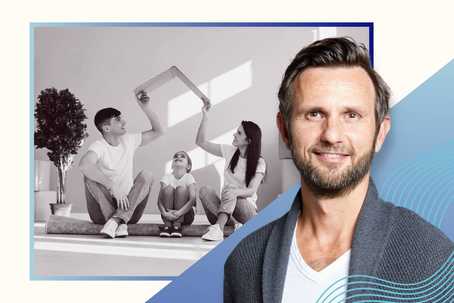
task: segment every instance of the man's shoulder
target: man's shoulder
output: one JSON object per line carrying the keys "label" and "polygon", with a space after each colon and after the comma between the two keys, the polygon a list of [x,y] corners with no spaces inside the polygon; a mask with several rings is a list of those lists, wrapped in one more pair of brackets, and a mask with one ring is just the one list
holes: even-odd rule
{"label": "man's shoulder", "polygon": [[121,141],[123,146],[127,149],[134,149],[134,150],[138,147],[139,147],[142,141],[142,134],[140,133],[130,133],[128,132],[126,133],[120,137],[120,141]]}
{"label": "man's shoulder", "polygon": [[383,257],[379,267],[380,272],[385,273],[384,277],[392,280],[404,282],[414,282],[431,275],[445,264],[447,260],[454,250],[454,243],[436,227],[411,210],[403,207],[395,206],[392,207],[386,244],[383,251]]}
{"label": "man's shoulder", "polygon": [[444,244],[452,247],[454,245],[447,236],[442,233],[442,231],[424,219],[412,210],[398,206],[394,206],[392,210],[392,219],[393,229],[390,231],[398,238],[406,238],[411,237],[412,241],[416,245],[421,245],[427,242]]}
{"label": "man's shoulder", "polygon": [[107,147],[107,143],[101,138],[94,141],[89,145],[88,150],[89,151],[98,151],[106,148]]}
{"label": "man's shoulder", "polygon": [[230,254],[226,262],[226,268],[231,267],[236,267],[240,268],[245,266],[249,266],[257,262],[261,262],[270,235],[273,228],[277,223],[280,219],[276,220],[268,223],[257,230],[248,235],[240,241]]}

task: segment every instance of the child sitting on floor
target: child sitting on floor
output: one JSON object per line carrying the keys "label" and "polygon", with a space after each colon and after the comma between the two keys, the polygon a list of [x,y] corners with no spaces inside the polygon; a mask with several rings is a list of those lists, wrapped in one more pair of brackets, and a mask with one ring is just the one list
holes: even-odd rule
{"label": "child sitting on floor", "polygon": [[182,225],[190,225],[194,221],[195,211],[195,179],[190,173],[192,166],[192,162],[188,154],[184,151],[179,151],[173,156],[172,165],[172,173],[164,175],[160,181],[161,187],[158,198],[158,205],[164,225],[160,227],[160,237],[182,237]]}

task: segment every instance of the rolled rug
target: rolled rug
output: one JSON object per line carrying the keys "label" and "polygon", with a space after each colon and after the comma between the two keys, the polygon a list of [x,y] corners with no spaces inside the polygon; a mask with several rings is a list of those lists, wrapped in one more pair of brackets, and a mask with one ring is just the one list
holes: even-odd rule
{"label": "rolled rug", "polygon": [[[51,234],[67,234],[90,235],[98,235],[103,226],[103,225],[93,223],[89,221],[60,216],[50,215],[46,225],[46,233]],[[128,232],[130,236],[159,236],[159,227],[162,224],[150,223],[141,223],[137,224],[128,224]],[[191,236],[200,237],[207,231],[208,225],[201,225],[197,224],[195,225],[183,226],[182,232],[184,236]],[[224,230],[224,235],[227,236],[233,232],[233,227],[226,226]]]}

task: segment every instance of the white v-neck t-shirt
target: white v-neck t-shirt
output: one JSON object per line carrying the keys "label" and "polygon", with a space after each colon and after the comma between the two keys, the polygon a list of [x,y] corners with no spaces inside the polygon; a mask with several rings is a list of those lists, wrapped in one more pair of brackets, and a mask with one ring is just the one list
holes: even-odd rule
{"label": "white v-neck t-shirt", "polygon": [[299,251],[296,240],[296,227],[293,234],[290,252],[283,292],[282,303],[303,302],[316,303],[320,296],[333,284],[337,282],[336,287],[329,290],[331,291],[338,287],[340,288],[328,297],[335,300],[332,302],[344,302],[345,298],[346,284],[347,280],[337,281],[348,276],[349,265],[350,261],[350,249],[322,270],[318,272],[311,268],[304,260]]}

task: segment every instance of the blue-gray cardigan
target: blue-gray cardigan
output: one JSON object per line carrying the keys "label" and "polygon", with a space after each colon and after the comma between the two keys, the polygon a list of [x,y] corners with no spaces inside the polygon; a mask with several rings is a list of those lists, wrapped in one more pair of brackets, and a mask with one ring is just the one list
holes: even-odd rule
{"label": "blue-gray cardigan", "polygon": [[[454,250],[454,244],[436,228],[411,211],[383,201],[378,196],[376,188],[371,180],[356,226],[351,249],[351,257],[348,275],[368,275],[399,283],[415,283],[430,277],[447,262]],[[239,243],[226,261],[224,273],[224,302],[257,302],[274,303],[281,302],[293,232],[302,203],[299,191],[289,212],[282,217],[266,225],[248,236]],[[386,302],[454,302],[454,297],[449,296],[454,287],[454,262],[448,268],[448,276],[444,276],[437,280],[428,280],[422,284],[415,284],[416,290],[410,288],[401,292],[405,301],[389,300]],[[389,295],[389,293],[380,293],[377,289],[387,289],[375,286],[375,291],[370,291],[370,285],[361,285],[348,283],[347,297],[356,296],[346,301],[353,302],[376,299],[384,299],[372,295],[375,294]],[[358,286],[369,287],[369,290],[358,290]],[[302,293],[300,302],[306,302]],[[431,287],[437,282],[436,287]]]}

